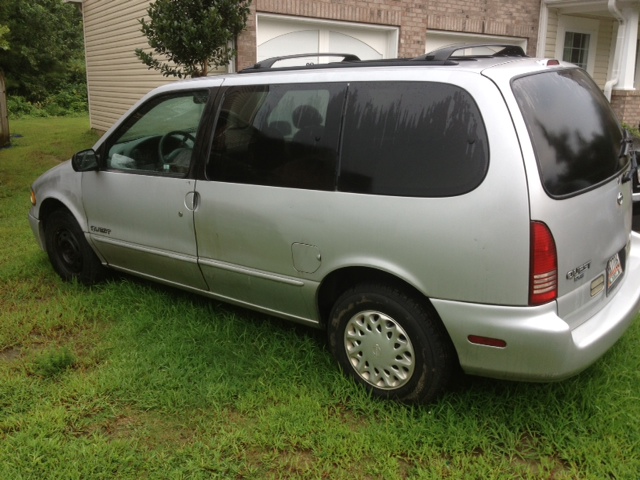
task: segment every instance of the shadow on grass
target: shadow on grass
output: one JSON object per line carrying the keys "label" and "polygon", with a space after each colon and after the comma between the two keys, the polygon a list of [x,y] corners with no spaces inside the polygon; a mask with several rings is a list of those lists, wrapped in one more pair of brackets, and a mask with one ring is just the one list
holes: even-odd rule
{"label": "shadow on grass", "polygon": [[[140,344],[141,352],[155,351],[171,337],[178,343],[172,346],[196,363],[212,367],[221,378],[234,378],[237,393],[254,391],[258,383],[265,391],[273,388],[286,389],[324,390],[319,396],[326,397],[336,390],[330,383],[335,381],[339,368],[333,361],[327,347],[325,331],[297,324],[268,315],[127,275],[118,275],[113,284],[122,282],[137,286],[153,297],[161,296],[163,304],[177,306],[175,311],[168,307],[160,309],[167,314],[161,319],[157,316],[154,321],[142,318],[130,326],[145,334],[145,344]],[[607,378],[600,365],[611,357],[608,353],[604,358],[576,377],[556,383],[532,383],[496,380],[458,373],[448,393],[434,406],[446,406],[462,413],[474,405],[473,409],[487,407],[487,411],[507,413],[510,409],[526,412],[533,417],[553,418],[554,411],[564,415],[565,409],[573,410],[586,418],[595,413],[594,398],[598,396],[598,389],[607,387]],[[344,378],[339,389],[350,388],[361,389]],[[189,333],[190,328],[200,332],[198,339]],[[431,410],[433,405],[406,408]],[[184,323],[179,319],[186,311],[190,312]],[[153,357],[148,357],[150,369],[154,362]],[[205,347],[208,340],[211,348]]]}

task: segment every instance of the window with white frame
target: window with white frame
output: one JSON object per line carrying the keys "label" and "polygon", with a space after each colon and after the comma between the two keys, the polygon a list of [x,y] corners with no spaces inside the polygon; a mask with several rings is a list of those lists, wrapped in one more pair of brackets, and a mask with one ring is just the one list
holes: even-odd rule
{"label": "window with white frame", "polygon": [[573,63],[586,70],[587,68],[589,48],[590,35],[588,34],[576,32],[571,32],[567,31],[565,34],[563,55],[562,60]]}
{"label": "window with white frame", "polygon": [[558,17],[558,26],[555,56],[563,60],[577,65],[586,70],[589,74],[593,76],[595,68],[595,60],[599,25],[599,21],[595,19],[567,16],[562,15]]}

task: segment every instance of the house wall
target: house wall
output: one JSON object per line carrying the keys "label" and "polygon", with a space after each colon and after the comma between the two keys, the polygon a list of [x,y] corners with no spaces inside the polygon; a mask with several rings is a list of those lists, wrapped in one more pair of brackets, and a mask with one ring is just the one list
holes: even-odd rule
{"label": "house wall", "polygon": [[[614,27],[615,21],[612,19],[598,18],[599,23],[593,77],[600,88],[604,88],[608,75],[612,40],[614,42]],[[557,9],[549,9],[548,16],[545,49],[544,55],[548,58],[556,58],[556,46],[558,41],[564,42],[564,39],[557,39],[558,31],[559,16]]]}
{"label": "house wall", "polygon": [[427,36],[429,29],[458,31],[460,32],[528,38],[528,54],[534,55],[537,40],[540,5],[540,1],[524,0],[517,0],[510,2],[506,2],[499,0],[453,0],[449,1],[430,1],[427,5]]}
{"label": "house wall", "polygon": [[[355,2],[348,0],[253,0],[246,29],[238,38],[237,68],[241,69],[252,65],[256,62],[256,13],[280,14],[297,17],[399,27],[400,31],[398,53],[402,58],[423,55],[429,29],[499,36],[519,37],[527,39],[528,54],[534,55],[538,32],[539,0],[517,0],[507,3],[497,0],[359,0]],[[159,72],[147,68],[134,54],[135,49],[149,47],[137,20],[145,16],[150,0],[84,0],[82,4],[84,19],[87,74],[91,122],[92,129],[105,131],[142,96],[155,87],[176,79],[163,77]]]}
{"label": "house wall", "polygon": [[615,89],[612,93],[611,102],[611,106],[616,113],[620,122],[622,122],[632,127],[640,128],[640,92],[636,91],[616,91]]}
{"label": "house wall", "polygon": [[91,127],[100,131],[105,131],[125,112],[137,101],[154,87],[173,81],[173,78],[165,78],[158,72],[149,69],[135,56],[134,49],[148,47],[146,39],[141,32],[138,19],[146,15],[149,0],[84,0],[83,7],[87,74]]}
{"label": "house wall", "polygon": [[255,21],[256,13],[264,13],[342,21],[378,25],[395,26],[400,28],[399,57],[411,57],[423,54],[429,29],[527,38],[529,54],[534,55],[537,36],[539,13],[539,0],[517,0],[507,3],[496,0],[452,0],[448,1],[400,0],[361,0],[357,2],[342,0],[319,0],[302,2],[298,0],[254,0],[251,6],[251,16],[246,30],[239,36],[237,68],[241,69],[252,65],[256,58],[256,30]]}
{"label": "house wall", "polygon": [[613,36],[614,24],[615,23],[613,19],[600,19],[600,25],[598,35],[598,43],[596,53],[596,59],[593,77],[597,84],[603,89],[609,74],[609,68],[611,48],[612,42],[616,40]]}
{"label": "house wall", "polygon": [[[612,59],[612,50],[617,34],[617,22],[612,18],[605,18],[599,17],[598,39],[593,77],[598,86],[603,89],[610,75]],[[640,123],[640,93],[635,91],[622,91],[613,90],[610,104],[620,121],[637,128]],[[558,28],[558,11],[554,9],[549,9],[548,14],[545,50],[544,55],[549,58],[555,58]]]}
{"label": "house wall", "polygon": [[549,9],[548,12],[547,26],[545,48],[544,57],[549,58],[555,58],[556,41],[558,29],[558,15],[557,10]]}

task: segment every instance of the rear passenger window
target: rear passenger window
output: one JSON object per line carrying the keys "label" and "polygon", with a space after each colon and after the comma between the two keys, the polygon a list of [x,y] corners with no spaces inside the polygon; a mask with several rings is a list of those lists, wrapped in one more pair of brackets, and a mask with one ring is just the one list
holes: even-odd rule
{"label": "rear passenger window", "polygon": [[211,153],[206,173],[208,179],[217,181],[322,190],[335,190],[338,143],[341,113],[344,101],[346,86],[337,84],[315,84],[311,85],[276,85],[232,87],[226,91],[216,125]]}
{"label": "rear passenger window", "polygon": [[343,191],[386,195],[436,197],[459,195],[470,191],[478,186],[484,178],[488,165],[488,143],[485,128],[478,107],[468,92],[456,86],[431,82],[364,82],[350,84],[343,137],[339,190]]}

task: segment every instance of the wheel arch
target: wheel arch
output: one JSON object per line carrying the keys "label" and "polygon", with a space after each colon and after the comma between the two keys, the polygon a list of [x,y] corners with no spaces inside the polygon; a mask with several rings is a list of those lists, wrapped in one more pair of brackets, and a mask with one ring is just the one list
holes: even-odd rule
{"label": "wheel arch", "polygon": [[331,310],[338,297],[349,288],[357,284],[364,283],[377,283],[389,285],[397,288],[409,294],[419,301],[425,306],[433,311],[437,318],[441,321],[440,317],[427,296],[413,285],[407,281],[386,271],[370,267],[353,266],[339,269],[332,272],[323,279],[317,293],[317,302],[322,324],[327,325]]}
{"label": "wheel arch", "polygon": [[66,210],[73,216],[82,230],[85,234],[88,230],[86,219],[78,210],[70,206],[66,203],[57,198],[51,197],[47,197],[41,204],[39,208],[38,215],[42,229],[45,228],[47,220],[54,211],[61,210]]}

